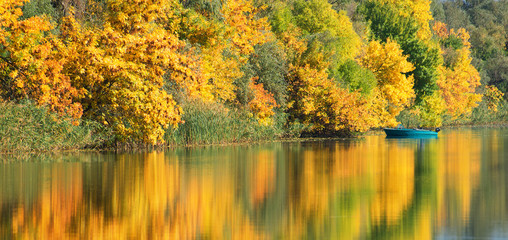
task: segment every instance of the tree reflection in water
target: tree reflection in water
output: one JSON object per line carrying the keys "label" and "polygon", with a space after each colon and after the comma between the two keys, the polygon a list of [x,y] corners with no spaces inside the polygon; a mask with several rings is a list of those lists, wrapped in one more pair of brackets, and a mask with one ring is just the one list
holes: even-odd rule
{"label": "tree reflection in water", "polygon": [[386,139],[382,136],[368,136],[362,139],[345,141],[315,141],[292,143],[276,143],[246,146],[184,148],[163,152],[124,154],[81,154],[55,158],[59,161],[32,160],[20,162],[5,161],[0,166],[0,233],[3,238],[28,239],[278,239],[427,239],[450,235],[454,237],[508,235],[495,227],[507,227],[506,204],[506,178],[507,134],[501,130],[492,130],[486,133],[475,130],[459,130],[441,134],[439,139],[420,140],[408,139]]}

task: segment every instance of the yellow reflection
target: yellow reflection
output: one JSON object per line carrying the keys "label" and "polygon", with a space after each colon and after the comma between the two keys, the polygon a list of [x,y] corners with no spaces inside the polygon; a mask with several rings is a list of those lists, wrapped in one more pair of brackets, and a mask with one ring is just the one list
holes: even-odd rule
{"label": "yellow reflection", "polygon": [[397,223],[400,218],[412,201],[414,192],[414,176],[415,168],[414,150],[408,147],[403,147],[395,145],[391,145],[374,160],[372,162],[375,171],[374,184],[376,190],[376,194],[371,205],[371,215],[375,223],[384,222],[389,225]]}
{"label": "yellow reflection", "polygon": [[[447,135],[446,141],[442,141],[442,152],[439,153],[441,161],[439,161],[440,177],[440,183],[439,187],[440,193],[440,198],[446,197],[447,201],[440,200],[440,212],[441,216],[448,214],[453,214],[450,216],[454,221],[454,217],[461,221],[464,227],[469,218],[471,206],[471,199],[473,191],[477,187],[479,182],[481,153],[482,145],[479,138],[474,138],[471,131],[463,132],[453,132]],[[447,211],[446,213],[441,211]]]}
{"label": "yellow reflection", "polygon": [[[12,232],[17,239],[34,239],[34,236],[39,239],[66,239],[68,228],[72,223],[73,217],[81,211],[83,196],[82,188],[75,188],[75,186],[82,186],[82,172],[79,164],[72,164],[69,169],[53,168],[50,170],[44,169],[42,175],[44,179],[51,179],[51,181],[41,181],[39,187],[43,190],[41,196],[30,206],[21,203],[12,217]],[[64,179],[67,181],[61,181],[58,179]]]}
{"label": "yellow reflection", "polygon": [[258,205],[265,200],[268,194],[274,192],[275,174],[275,161],[274,152],[265,151],[261,151],[257,157],[257,160],[254,164],[253,169],[253,173],[250,180],[251,198],[252,203],[254,206]]}
{"label": "yellow reflection", "polygon": [[[12,202],[16,203],[9,222],[0,226],[8,225],[9,238],[18,239],[278,239],[361,239],[370,238],[393,239],[432,239],[437,229],[456,218],[470,219],[472,195],[479,186],[481,141],[450,133],[446,137],[430,144],[398,143],[375,135],[358,142],[299,145],[297,149],[277,147],[253,148],[230,151],[194,152],[190,159],[177,154],[157,152],[134,155],[117,155],[114,162],[97,163],[91,172],[84,171],[88,163],[60,163],[42,170],[33,196],[1,197],[2,208]],[[208,160],[199,162],[201,155]]]}

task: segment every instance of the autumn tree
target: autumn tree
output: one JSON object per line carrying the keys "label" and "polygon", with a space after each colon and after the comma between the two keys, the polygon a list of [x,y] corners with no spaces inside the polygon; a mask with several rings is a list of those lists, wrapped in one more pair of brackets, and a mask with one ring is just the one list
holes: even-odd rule
{"label": "autumn tree", "polygon": [[373,125],[370,112],[370,103],[365,95],[369,95],[375,85],[375,80],[372,73],[355,63],[353,59],[357,56],[362,44],[359,37],[354,30],[351,22],[344,12],[336,12],[327,1],[315,0],[311,1],[296,1],[287,5],[282,4],[275,9],[271,19],[272,27],[280,40],[284,43],[286,55],[290,64],[288,76],[288,111],[293,120],[298,120],[311,126],[312,130],[320,132],[340,132],[348,134],[360,131],[364,131]]}
{"label": "autumn tree", "polygon": [[192,70],[195,63],[180,52],[184,44],[175,36],[153,22],[172,6],[169,1],[152,1],[148,2],[109,0],[107,4],[107,9],[104,16],[106,21],[102,29],[94,28],[88,29],[80,26],[71,16],[64,19],[61,29],[61,39],[65,44],[61,52],[62,56],[69,59],[64,67],[66,75],[70,76],[73,83],[82,93],[79,98],[84,107],[86,117],[96,120],[113,129],[120,141],[140,141],[151,143],[161,143],[165,129],[171,126],[176,127],[180,121],[181,111],[172,96],[163,90],[164,80],[163,76],[167,73],[177,83],[192,83],[199,80]]}
{"label": "autumn tree", "polygon": [[480,74],[472,64],[470,54],[469,34],[466,30],[461,28],[457,32],[452,28],[449,32],[444,24],[437,22],[433,28],[438,32],[445,61],[445,65],[439,67],[438,69],[440,76],[437,82],[446,103],[447,113],[454,118],[464,115],[470,114],[473,108],[476,107],[481,100],[482,96],[476,93],[476,88],[480,86]]}
{"label": "autumn tree", "polygon": [[404,54],[408,56],[408,61],[413,64],[414,70],[408,73],[413,75],[415,80],[414,87],[416,95],[416,103],[418,103],[427,95],[432,95],[434,91],[438,89],[436,82],[438,77],[437,68],[441,64],[441,59],[439,53],[439,49],[422,40],[418,33],[421,28],[420,24],[414,17],[402,15],[400,10],[396,4],[384,4],[377,1],[368,1],[363,4],[361,10],[366,20],[370,22],[370,28],[372,32],[371,38],[378,41],[385,42],[389,39],[396,41],[400,46]]}
{"label": "autumn tree", "polygon": [[445,101],[441,95],[440,91],[436,91],[431,95],[427,95],[422,99],[421,104],[417,105],[413,111],[417,115],[419,122],[420,126],[430,128],[434,127],[438,127],[442,125],[442,117],[446,110]]}
{"label": "autumn tree", "polygon": [[302,122],[311,126],[313,131],[322,132],[341,132],[348,135],[357,132],[364,132],[374,124],[370,114],[367,101],[361,98],[358,92],[350,92],[346,89],[341,88],[331,79],[329,79],[325,69],[317,69],[310,67],[310,64],[300,67],[291,66],[289,75],[290,79],[289,84],[289,88],[290,96],[288,104],[288,108],[293,117],[301,120]]}
{"label": "autumn tree", "polygon": [[246,105],[253,97],[248,97],[253,90],[250,83],[254,76],[246,76],[244,66],[255,50],[256,45],[267,42],[268,27],[266,19],[257,17],[258,8],[254,7],[251,1],[242,1],[236,0],[223,4],[216,2],[184,2],[184,6],[189,8],[183,10],[181,22],[175,31],[184,39],[189,40],[195,48],[199,49],[200,70],[209,90],[206,100],[215,101],[222,103],[238,101]]}
{"label": "autumn tree", "polygon": [[432,36],[429,24],[430,21],[433,20],[432,14],[430,10],[431,2],[430,0],[376,0],[377,3],[383,5],[388,5],[394,9],[401,17],[414,19],[418,27],[416,36],[421,40],[425,41],[429,40]]}
{"label": "autumn tree", "polygon": [[[385,44],[375,41],[370,42],[365,54],[361,57],[360,61],[362,65],[369,69],[375,74],[378,81],[377,86],[380,94],[379,98],[386,100],[386,105],[382,108],[389,114],[380,114],[381,125],[396,126],[397,122],[395,118],[403,109],[410,106],[415,95],[413,88],[414,80],[412,75],[406,76],[406,73],[411,72],[414,68],[412,64],[407,61],[407,56],[403,55],[402,51],[397,43],[388,39]],[[382,116],[387,116],[386,118]]]}
{"label": "autumn tree", "polygon": [[434,13],[438,20],[446,24],[449,28],[454,29],[465,28],[469,33],[471,46],[470,50],[474,65],[480,73],[483,83],[494,85],[503,92],[508,92],[508,61],[506,44],[507,40],[506,36],[508,32],[508,3],[506,0],[494,1],[435,1],[436,9],[441,9],[442,13],[439,17]]}
{"label": "autumn tree", "polygon": [[62,73],[65,60],[58,57],[57,53],[60,42],[49,32],[53,27],[45,16],[36,16],[21,20],[22,12],[21,8],[25,1],[19,0],[0,1],[0,77],[1,81],[0,92],[3,99],[14,100],[29,99],[34,101],[39,105],[47,106],[51,110],[60,114],[79,119],[82,113],[81,105],[73,99],[79,94],[79,90],[73,87],[68,76]]}
{"label": "autumn tree", "polygon": [[483,96],[487,105],[488,109],[493,112],[497,112],[499,103],[502,101],[503,97],[504,94],[498,89],[494,86],[486,86],[486,90]]}

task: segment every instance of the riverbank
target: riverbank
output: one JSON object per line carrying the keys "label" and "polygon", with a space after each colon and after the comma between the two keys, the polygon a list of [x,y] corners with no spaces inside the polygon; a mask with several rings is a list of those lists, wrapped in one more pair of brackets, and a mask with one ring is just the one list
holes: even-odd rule
{"label": "riverbank", "polygon": [[[247,144],[280,141],[307,141],[329,139],[341,139],[354,138],[354,136],[325,135],[305,132],[305,127],[300,124],[287,124],[287,116],[283,113],[276,114],[271,124],[267,125],[260,124],[249,115],[247,111],[235,110],[226,111],[218,108],[200,107],[186,108],[183,123],[176,129],[167,130],[164,136],[165,144],[154,145],[131,142],[119,142],[114,135],[101,125],[91,121],[74,122],[70,119],[62,117],[50,112],[46,109],[30,103],[17,104],[2,102],[0,106],[0,153],[39,152],[94,150],[120,151],[158,149],[180,146],[197,146]],[[451,120],[445,121],[443,129],[449,128],[478,126],[479,127],[508,127],[508,104],[504,103],[495,114],[487,115],[485,111],[477,110],[467,119]],[[383,134],[382,130],[374,129],[355,136],[360,136]]]}

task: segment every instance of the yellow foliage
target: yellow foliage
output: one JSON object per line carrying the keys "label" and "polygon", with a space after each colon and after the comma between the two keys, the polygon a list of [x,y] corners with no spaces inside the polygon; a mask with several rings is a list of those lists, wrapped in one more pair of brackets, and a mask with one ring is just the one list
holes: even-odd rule
{"label": "yellow foliage", "polygon": [[140,33],[149,31],[150,27],[147,25],[156,20],[168,16],[164,13],[168,13],[171,8],[177,4],[177,1],[173,0],[146,0],[142,1],[138,0],[106,0],[107,9],[106,14],[106,20],[115,30],[126,33]]}
{"label": "yellow foliage", "polygon": [[338,23],[337,32],[335,36],[339,38],[346,39],[346,44],[342,44],[340,48],[341,58],[346,59],[352,59],[356,57],[360,52],[362,46],[362,42],[360,38],[354,29],[352,21],[350,19],[344,11],[340,11],[337,15]]}
{"label": "yellow foliage", "polygon": [[504,95],[498,88],[494,86],[488,85],[487,87],[486,85],[486,90],[484,94],[484,97],[485,99],[489,110],[496,112],[498,111],[498,106],[499,102],[503,99],[503,95]]}
{"label": "yellow foliage", "polygon": [[231,101],[235,98],[235,91],[234,80],[243,76],[243,74],[239,68],[239,63],[235,59],[226,57],[221,54],[225,50],[221,47],[212,47],[208,49],[204,49],[201,58],[201,69],[203,73],[204,79],[208,79],[211,97],[213,99],[220,102]]}
{"label": "yellow foliage", "polygon": [[454,35],[461,39],[463,44],[466,48],[470,48],[471,46],[470,41],[469,43],[470,36],[468,32],[463,28],[459,28],[455,33],[455,30],[453,29],[450,30],[450,35]]}
{"label": "yellow foliage", "polygon": [[450,67],[440,66],[438,68],[439,77],[437,83],[441,91],[441,93],[446,103],[447,111],[454,119],[462,115],[470,114],[473,108],[476,107],[481,100],[482,96],[483,95],[475,93],[477,87],[481,85],[479,72],[476,69],[471,63],[472,59],[470,56],[469,34],[462,28],[456,32],[452,29],[449,34],[459,37],[463,42],[463,47],[459,49],[455,50],[457,57]]}
{"label": "yellow foliage", "polygon": [[397,43],[388,39],[384,45],[377,41],[371,41],[364,54],[359,60],[360,64],[373,72],[378,80],[378,92],[377,101],[381,100],[385,102],[384,106],[379,113],[380,125],[393,126],[397,125],[395,118],[404,108],[410,105],[415,96],[413,88],[414,80],[412,75],[406,77],[406,74],[414,69],[413,65],[407,61],[407,56],[405,56]]}
{"label": "yellow foliage", "polygon": [[296,60],[300,59],[302,55],[307,49],[308,48],[307,43],[305,40],[300,38],[302,36],[301,29],[295,27],[283,33],[282,32],[280,38],[284,48],[289,61],[291,62],[295,62]]}
{"label": "yellow foliage", "polygon": [[18,19],[22,16],[21,7],[25,1],[10,0],[12,1],[0,1],[0,77],[4,74],[8,77],[0,90],[1,94],[10,99],[18,99],[28,98],[33,100],[39,105],[46,105],[49,109],[62,115],[67,115],[76,119],[80,118],[82,113],[81,105],[73,100],[79,93],[71,84],[69,77],[62,73],[63,65],[67,59],[58,58],[57,53],[60,42],[47,32],[53,28],[47,19],[40,17],[33,17],[23,20]]}
{"label": "yellow foliage", "polygon": [[[154,144],[162,142],[163,131],[170,126],[176,127],[180,120],[181,110],[171,96],[163,89],[165,68],[171,69],[171,78],[179,85],[188,86],[198,82],[199,78],[192,71],[193,61],[178,52],[184,46],[176,37],[159,28],[153,27],[149,30],[138,30],[128,34],[122,33],[107,22],[102,29],[82,30],[72,17],[68,17],[63,20],[62,33],[61,37],[65,44],[62,48],[60,54],[70,60],[65,63],[65,71],[71,78],[74,86],[78,87],[84,93],[79,97],[85,108],[91,110],[86,112],[86,116],[104,123],[112,128],[121,140],[141,141]],[[193,89],[188,87],[189,92]]]}
{"label": "yellow foliage", "polygon": [[429,23],[433,18],[430,9],[431,0],[375,0],[384,4],[390,4],[400,11],[398,11],[401,16],[410,17],[414,18],[418,24],[420,28],[417,33],[418,38],[425,41],[429,40],[432,36],[430,29]]}
{"label": "yellow foliage", "polygon": [[[268,24],[265,18],[257,19],[256,15],[259,10],[253,6],[251,1],[246,1],[234,0],[227,3],[222,10],[224,15],[224,19],[220,26],[205,19],[199,19],[200,26],[196,27],[186,25],[185,34],[191,41],[206,42],[202,49],[199,60],[199,69],[202,75],[200,77],[197,85],[200,86],[197,96],[206,101],[231,102],[236,98],[234,81],[243,76],[240,66],[247,61],[247,56],[254,52],[254,46],[266,42],[268,35]],[[223,33],[218,31],[221,26],[226,30]],[[202,32],[208,32],[210,35],[204,36]]]}
{"label": "yellow foliage", "polygon": [[253,6],[251,1],[247,0],[232,0],[227,2],[223,11],[226,25],[228,29],[227,33],[234,47],[234,51],[236,51],[242,55],[248,55],[254,51],[254,46],[266,42],[266,33],[269,28],[266,18],[256,19],[256,13],[260,10]]}
{"label": "yellow foliage", "polygon": [[446,109],[446,104],[444,100],[441,95],[441,91],[437,91],[431,95],[424,96],[421,104],[416,107],[415,112],[420,118],[421,124],[424,127],[436,127],[441,126],[442,122],[442,115]]}
{"label": "yellow foliage", "polygon": [[360,93],[356,92],[351,93],[347,90],[339,87],[332,79],[329,79],[325,69],[318,70],[306,65],[301,67],[295,66],[290,66],[290,85],[289,89],[290,95],[290,99],[288,103],[288,109],[306,124],[312,125],[314,130],[321,131],[344,131],[348,133],[365,131],[375,124],[370,115],[370,106],[368,101],[361,98]]}

